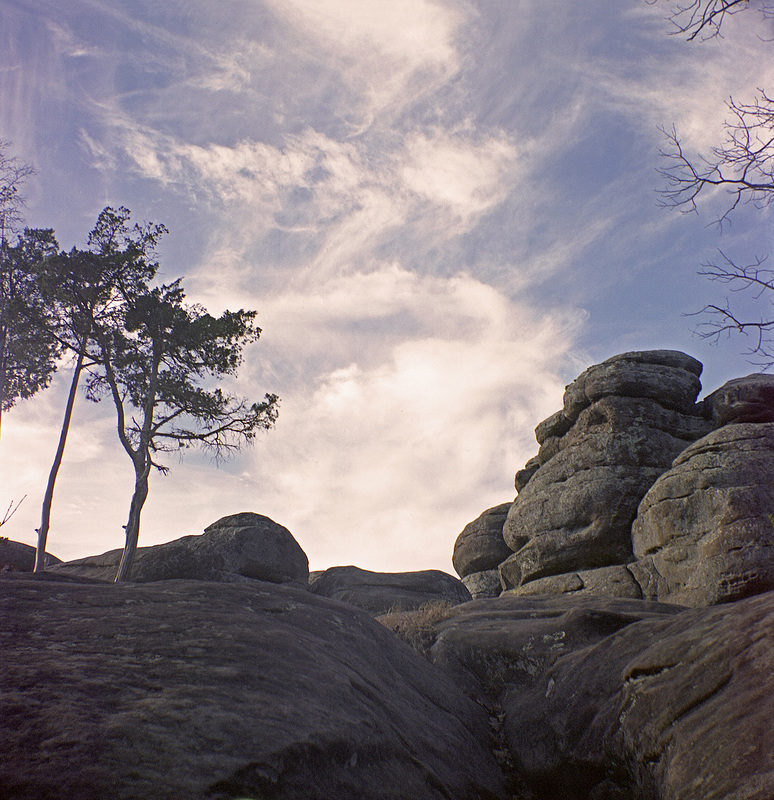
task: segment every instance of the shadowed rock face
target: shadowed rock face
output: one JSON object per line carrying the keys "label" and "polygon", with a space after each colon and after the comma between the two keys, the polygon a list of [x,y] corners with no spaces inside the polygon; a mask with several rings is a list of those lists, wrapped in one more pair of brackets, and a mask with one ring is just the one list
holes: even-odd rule
{"label": "shadowed rock face", "polygon": [[[26,572],[30,572],[34,571],[36,549],[29,545],[0,537],[0,568],[8,571],[12,571],[16,570]],[[61,560],[52,555],[47,553],[46,556],[46,562],[47,566],[52,566],[56,564],[62,564]]]}
{"label": "shadowed rock face", "polygon": [[[244,512],[222,518],[206,528],[203,534],[184,537],[161,545],[138,548],[131,576],[131,581],[140,583],[176,579],[206,580],[224,582],[241,582],[249,580],[260,580],[278,583],[294,583],[305,586],[308,581],[308,561],[306,555],[288,530],[265,516],[249,512]],[[122,553],[121,549],[64,563],[53,570],[58,573],[105,580],[114,580]]]}
{"label": "shadowed rock face", "polygon": [[774,694],[774,593],[770,592],[726,605],[691,610],[647,601],[583,597],[524,598],[506,592],[497,599],[476,601],[456,608],[453,616],[435,627],[437,639],[430,652],[434,662],[481,702],[499,709],[501,747],[514,774],[514,783],[534,800],[722,800],[763,800],[774,796],[774,740],[771,735],[771,699]]}
{"label": "shadowed rock face", "polygon": [[706,414],[711,417],[714,425],[719,426],[734,423],[763,423],[774,422],[774,376],[766,374],[753,374],[747,376],[731,380],[705,398],[704,403]]}
{"label": "shadowed rock face", "polygon": [[500,770],[487,748],[487,716],[438,671],[361,611],[303,590],[266,583],[226,584],[185,581],[121,585],[59,581],[49,573],[43,581],[13,573],[0,579],[0,753],[0,795],[13,800],[102,800],[183,800],[241,798],[300,800],[426,798],[505,798]]}
{"label": "shadowed rock face", "polygon": [[340,566],[331,568],[319,574],[310,584],[310,591],[316,594],[342,601],[363,609],[375,616],[394,610],[413,610],[429,602],[446,601],[452,604],[465,603],[472,597],[461,581],[448,574],[438,570],[428,570],[412,572],[388,573],[373,572],[352,566]]}
{"label": "shadowed rock face", "polygon": [[510,502],[496,506],[485,511],[475,520],[467,525],[456,539],[453,554],[453,565],[458,575],[463,578],[473,573],[495,569],[511,552],[502,535],[503,526],[511,505]]}
{"label": "shadowed rock face", "polygon": [[774,588],[774,423],[738,423],[714,431],[686,449],[654,484],[643,500],[632,528],[632,540],[637,561],[630,568],[646,596],[690,606],[703,606],[732,600]]}

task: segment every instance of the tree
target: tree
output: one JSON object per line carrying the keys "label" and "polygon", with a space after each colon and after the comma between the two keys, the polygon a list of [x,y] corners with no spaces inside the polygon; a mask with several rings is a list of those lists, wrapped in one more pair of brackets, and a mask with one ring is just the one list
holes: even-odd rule
{"label": "tree", "polygon": [[[732,97],[727,104],[730,113],[725,125],[725,141],[707,154],[694,158],[685,151],[675,128],[662,130],[668,143],[662,154],[667,166],[659,170],[666,182],[661,192],[663,205],[687,212],[696,212],[698,197],[721,190],[726,190],[730,200],[716,221],[720,229],[743,203],[762,210],[774,202],[774,98],[765,89],[759,88],[757,96],[750,102],[738,102]],[[748,352],[752,362],[765,369],[774,366],[774,271],[767,267],[769,255],[759,255],[746,265],[721,250],[719,259],[705,263],[699,274],[728,287],[729,294],[723,303],[709,304],[698,312],[706,321],[698,325],[697,332],[705,338],[716,339],[736,332],[751,337]],[[720,35],[724,19],[729,15],[754,7],[767,19],[774,19],[774,3],[763,0],[687,0],[678,4],[669,17],[679,32],[687,35],[688,40],[713,38]],[[736,311],[729,298],[740,292],[751,292],[761,309],[760,315],[749,317]]]}
{"label": "tree", "polygon": [[106,392],[112,397],[117,414],[117,435],[134,468],[135,480],[126,529],[126,543],[115,582],[128,581],[138,543],[141,512],[149,492],[149,477],[153,467],[163,473],[169,469],[158,461],[158,454],[198,446],[211,450],[218,460],[253,440],[258,430],[271,429],[277,417],[278,397],[267,393],[261,402],[251,403],[213,386],[213,380],[237,374],[244,346],[259,339],[261,331],[254,323],[255,311],[226,311],[216,319],[199,306],[186,304],[180,280],[138,293],[125,292],[121,324],[95,324],[95,336],[100,348],[100,370],[89,376],[88,397],[98,399]]}
{"label": "tree", "polygon": [[56,479],[61,466],[79,384],[83,371],[101,365],[101,355],[94,336],[96,327],[104,328],[120,324],[125,297],[136,295],[143,291],[158,269],[154,248],[166,229],[159,224],[130,225],[131,212],[123,206],[117,210],[107,206],[100,214],[94,228],[88,236],[88,250],[73,249],[68,253],[63,252],[42,262],[37,277],[49,308],[55,309],[57,322],[55,333],[58,344],[72,354],[75,361],[57,448],[49,475],[43,501],[36,553],[35,571],[45,569],[45,553]]}
{"label": "tree", "polygon": [[53,315],[41,291],[38,275],[40,265],[57,253],[58,246],[52,230],[26,230],[12,247],[4,238],[0,243],[0,425],[3,412],[10,410],[19,399],[27,399],[49,384],[55,370],[60,348],[52,333]]}
{"label": "tree", "polygon": [[22,209],[25,204],[24,198],[19,192],[21,186],[35,171],[31,165],[21,162],[18,158],[6,155],[11,143],[0,140],[0,242],[5,242],[8,237],[21,230],[23,223]]}

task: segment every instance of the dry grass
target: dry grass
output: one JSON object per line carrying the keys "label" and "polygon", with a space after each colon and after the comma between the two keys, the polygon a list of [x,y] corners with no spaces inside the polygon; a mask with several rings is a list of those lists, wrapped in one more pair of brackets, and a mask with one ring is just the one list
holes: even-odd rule
{"label": "dry grass", "polygon": [[430,650],[435,641],[436,636],[434,628],[439,623],[453,616],[455,612],[455,606],[446,600],[438,600],[423,604],[419,609],[410,611],[398,610],[391,610],[386,613],[376,617],[377,621],[410,645],[422,655],[427,658]]}

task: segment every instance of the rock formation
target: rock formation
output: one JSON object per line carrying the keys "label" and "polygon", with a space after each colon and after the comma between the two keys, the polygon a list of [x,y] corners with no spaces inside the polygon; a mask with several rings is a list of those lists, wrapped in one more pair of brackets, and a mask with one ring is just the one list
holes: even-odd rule
{"label": "rock formation", "polygon": [[9,800],[97,800],[225,800],[231,798],[318,800],[409,797],[424,800],[504,797],[503,778],[488,745],[487,715],[446,677],[362,611],[300,589],[255,581],[238,585],[183,581],[120,585],[32,578],[13,572],[0,578],[0,753],[0,795]]}
{"label": "rock formation", "polygon": [[310,591],[316,594],[345,602],[365,610],[375,616],[391,610],[414,610],[427,603],[441,601],[457,604],[469,601],[472,597],[463,584],[452,576],[438,570],[428,570],[412,572],[390,573],[373,572],[352,566],[331,567],[310,581]]}
{"label": "rock formation", "polygon": [[[0,537],[0,570],[30,572],[34,571],[36,552],[36,548],[32,546]],[[46,566],[52,566],[62,563],[61,560],[52,555],[46,553]]]}
{"label": "rock formation", "polygon": [[473,598],[499,595],[501,588],[498,567],[512,552],[503,539],[503,525],[510,509],[511,503],[505,503],[486,510],[475,520],[466,526],[455,542],[452,561],[455,569]]}
{"label": "rock formation", "polygon": [[[258,580],[306,586],[308,581],[308,560],[306,555],[288,530],[265,516],[248,512],[244,512],[222,518],[206,528],[203,534],[188,536],[160,545],[138,548],[131,576],[131,581],[141,583],[173,579],[186,579],[231,582]],[[62,574],[108,580],[115,578],[122,550],[113,550],[98,556],[88,557],[60,564],[53,570]]]}
{"label": "rock formation", "polygon": [[432,660],[470,694],[496,712],[500,721],[501,757],[522,797],[571,800],[763,800],[774,796],[774,742],[772,738],[771,701],[774,691],[774,591],[729,605],[691,610],[643,601],[587,597],[524,598],[509,593],[460,606],[450,618],[436,626],[437,639],[430,651]]}
{"label": "rock formation", "polygon": [[687,445],[708,431],[710,426],[696,410],[695,400],[700,388],[701,365],[695,359],[673,351],[653,351],[645,353],[627,353],[590,368],[566,388],[562,410],[537,427],[540,466],[515,499],[503,529],[504,540],[515,553],[499,567],[505,588],[516,588],[541,577],[625,563],[632,558],[631,527],[639,502],[656,479]]}
{"label": "rock formation", "polygon": [[702,606],[726,602],[774,588],[774,423],[733,423],[714,431],[685,450],[654,484],[641,503],[632,530],[635,563],[628,565],[646,595],[687,606]]}
{"label": "rock formation", "polygon": [[[588,369],[565,389],[563,408],[535,428],[540,453],[515,475],[518,494],[503,525],[503,539],[513,552],[498,565],[501,586],[524,596],[567,594],[654,599],[694,606],[715,604],[774,587],[772,457],[771,430],[774,423],[774,376],[754,375],[732,380],[696,404],[701,366],[695,359],[672,350],[622,354]],[[454,565],[461,577],[468,565],[462,560]],[[490,584],[475,596],[497,594]],[[467,533],[459,537],[457,546],[463,549]]]}

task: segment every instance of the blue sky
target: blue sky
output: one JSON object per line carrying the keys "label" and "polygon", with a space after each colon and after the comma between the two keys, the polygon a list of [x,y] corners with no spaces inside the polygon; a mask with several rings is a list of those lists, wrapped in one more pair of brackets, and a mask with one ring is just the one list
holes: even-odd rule
{"label": "blue sky", "polygon": [[[169,476],[154,476],[141,530],[141,545],[195,533],[225,514],[248,510],[266,514],[292,530],[316,569],[351,563],[377,570],[450,569],[453,542],[463,526],[487,507],[513,498],[513,475],[536,450],[533,427],[560,407],[563,386],[589,365],[626,350],[675,348],[703,361],[707,390],[755,369],[744,360],[745,341],[727,340],[715,347],[693,336],[690,313],[723,296],[695,271],[722,246],[739,258],[774,250],[769,216],[743,208],[721,236],[712,224],[723,197],[709,197],[698,215],[686,216],[657,207],[659,125],[675,125],[690,153],[705,152],[721,138],[727,98],[751,99],[757,86],[772,86],[774,66],[759,18],[750,12],[732,17],[724,39],[692,45],[669,33],[664,4],[625,0],[531,2],[520,0],[0,0],[0,135],[38,174],[26,185],[28,225],[54,228],[63,247],[81,245],[103,206],[126,205],[138,219],[164,223],[170,230],[161,245],[163,279],[183,277],[189,298],[212,310],[255,308],[264,331],[232,389],[256,399],[271,390],[283,397],[279,423],[253,447],[219,468],[200,455],[172,462]],[[132,488],[132,467],[117,442],[111,407],[80,403],[55,499],[49,550],[65,559],[120,547]],[[69,373],[64,365],[53,387],[6,415],[0,447],[1,502],[28,495],[3,535],[33,544]]]}

